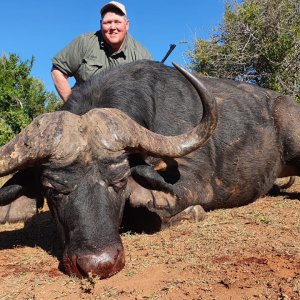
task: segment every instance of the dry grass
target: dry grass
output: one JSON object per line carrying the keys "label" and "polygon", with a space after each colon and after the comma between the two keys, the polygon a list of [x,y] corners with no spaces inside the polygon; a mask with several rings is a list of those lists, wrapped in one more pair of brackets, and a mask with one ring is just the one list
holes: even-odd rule
{"label": "dry grass", "polygon": [[31,220],[24,228],[23,224],[5,225],[0,226],[0,299],[151,299],[286,299],[300,299],[300,205],[299,198],[300,185],[298,181],[288,194],[275,197],[265,197],[250,205],[239,208],[209,212],[205,220],[200,223],[186,223],[151,235],[124,233],[122,238],[126,252],[126,265],[123,271],[108,280],[89,279],[79,279],[66,276],[59,269],[61,250],[58,243],[55,227],[48,212],[43,212]]}

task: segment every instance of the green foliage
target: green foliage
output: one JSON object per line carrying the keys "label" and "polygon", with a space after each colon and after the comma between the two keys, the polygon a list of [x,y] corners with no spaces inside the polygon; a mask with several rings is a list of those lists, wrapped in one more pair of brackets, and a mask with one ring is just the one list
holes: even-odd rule
{"label": "green foliage", "polygon": [[260,86],[272,89],[282,93],[291,95],[300,101],[300,5],[299,0],[245,0],[240,4],[236,1],[232,4],[227,3],[225,8],[224,21],[216,28],[208,41],[197,39],[193,50],[190,54],[191,60],[191,66],[194,70],[206,75],[226,78],[246,80],[255,80]]}
{"label": "green foliage", "polygon": [[4,55],[0,58],[0,145],[4,145],[26,126],[37,116],[43,113],[57,110],[60,104],[60,100],[52,93],[46,91],[42,82],[30,76],[30,73],[35,59],[32,56],[31,60],[21,61],[18,55],[14,54],[9,54],[8,56]]}

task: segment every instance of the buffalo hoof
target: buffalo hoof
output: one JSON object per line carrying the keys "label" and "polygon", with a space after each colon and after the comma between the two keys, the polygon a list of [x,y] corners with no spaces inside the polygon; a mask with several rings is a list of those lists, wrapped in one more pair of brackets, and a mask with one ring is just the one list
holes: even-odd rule
{"label": "buffalo hoof", "polygon": [[71,255],[65,254],[63,259],[66,272],[70,275],[76,276],[81,278],[86,277],[99,277],[103,279],[110,277],[122,270],[125,264],[124,250],[122,245],[111,247],[107,247],[105,250],[98,254],[91,254],[79,255],[73,254]]}
{"label": "buffalo hoof", "polygon": [[34,199],[29,198],[25,196],[21,196],[11,203],[5,206],[0,207],[0,224],[3,224],[7,222],[10,223],[23,222],[27,220],[33,216],[37,213],[36,202],[36,200]]}
{"label": "buffalo hoof", "polygon": [[167,223],[163,224],[163,228],[177,225],[184,221],[194,222],[198,222],[204,220],[206,214],[204,210],[201,205],[194,205],[196,206],[191,206],[187,208],[181,212],[170,218]]}
{"label": "buffalo hoof", "polygon": [[274,184],[270,191],[269,190],[268,195],[272,196],[276,196],[280,195],[280,193],[284,192],[289,188],[295,183],[296,177],[294,176],[292,176],[288,178],[288,181],[285,181],[284,178],[277,179]]}

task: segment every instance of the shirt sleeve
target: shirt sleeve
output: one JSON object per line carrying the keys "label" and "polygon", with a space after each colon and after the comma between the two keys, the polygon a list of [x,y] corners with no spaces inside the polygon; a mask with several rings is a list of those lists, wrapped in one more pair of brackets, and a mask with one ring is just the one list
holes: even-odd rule
{"label": "shirt sleeve", "polygon": [[133,38],[130,35],[130,43],[132,46],[134,50],[135,54],[135,59],[132,60],[136,60],[145,59],[152,60],[152,56],[148,50],[141,44]]}
{"label": "shirt sleeve", "polygon": [[145,59],[152,60],[152,56],[148,50],[146,49],[144,49],[144,53],[142,55],[144,60]]}
{"label": "shirt sleeve", "polygon": [[80,36],[76,38],[62,50],[54,57],[52,59],[52,65],[61,71],[65,74],[70,77],[74,76],[74,75],[80,66],[84,57],[85,52],[84,51],[85,48],[83,36]]}

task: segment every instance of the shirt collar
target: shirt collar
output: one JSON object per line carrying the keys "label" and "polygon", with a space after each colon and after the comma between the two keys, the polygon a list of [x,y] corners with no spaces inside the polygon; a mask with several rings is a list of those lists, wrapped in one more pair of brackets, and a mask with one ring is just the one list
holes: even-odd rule
{"label": "shirt collar", "polygon": [[98,35],[100,46],[101,49],[105,50],[108,54],[109,56],[113,56],[123,54],[125,56],[126,56],[125,52],[127,48],[128,33],[127,35],[126,33],[125,39],[121,48],[116,52],[112,52],[111,46],[107,44],[102,35],[101,30],[100,30]]}

